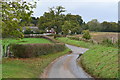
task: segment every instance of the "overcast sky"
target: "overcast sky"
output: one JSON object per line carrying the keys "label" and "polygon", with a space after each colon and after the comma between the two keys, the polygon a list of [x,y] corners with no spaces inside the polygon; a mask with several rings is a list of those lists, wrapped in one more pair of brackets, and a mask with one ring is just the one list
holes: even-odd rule
{"label": "overcast sky", "polygon": [[92,19],[99,19],[97,20],[101,22],[105,21],[114,22],[116,21],[117,23],[118,19],[118,0],[41,0],[37,1],[37,6],[35,10],[34,8],[34,12],[33,16],[38,17],[42,16],[44,12],[48,11],[49,6],[50,7],[57,6],[61,6],[65,7],[66,11],[67,10],[65,14],[69,13],[74,14],[76,14],[82,16],[83,20],[86,22],[90,21]]}

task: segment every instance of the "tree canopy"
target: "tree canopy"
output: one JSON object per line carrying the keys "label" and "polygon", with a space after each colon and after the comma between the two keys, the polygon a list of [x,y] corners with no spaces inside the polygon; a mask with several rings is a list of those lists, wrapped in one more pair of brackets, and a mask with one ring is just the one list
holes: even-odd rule
{"label": "tree canopy", "polygon": [[26,25],[30,22],[31,16],[33,12],[33,8],[37,7],[36,6],[36,2],[33,4],[27,3],[29,2],[24,1],[10,2],[11,1],[5,2],[5,1],[0,3],[2,3],[2,33],[3,37],[23,37],[22,28],[22,27]]}
{"label": "tree canopy", "polygon": [[66,35],[66,32],[69,32],[67,31],[65,31],[67,29],[71,31],[71,33],[80,33],[80,27],[83,23],[83,21],[81,17],[82,16],[69,14],[66,15],[62,13],[66,11],[64,7],[60,6],[58,6],[56,7],[49,8],[49,12],[45,12],[43,16],[40,17],[38,24],[39,29],[46,30],[44,29],[48,29],[48,30],[52,28],[56,31],[57,35],[59,33],[64,33],[64,30]]}

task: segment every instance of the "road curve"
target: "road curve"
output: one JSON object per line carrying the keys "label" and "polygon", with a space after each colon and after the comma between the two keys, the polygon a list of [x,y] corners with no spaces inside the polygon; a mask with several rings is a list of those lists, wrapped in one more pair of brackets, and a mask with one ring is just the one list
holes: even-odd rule
{"label": "road curve", "polygon": [[77,61],[76,61],[79,56],[80,52],[82,54],[88,50],[88,49],[78,47],[66,44],[66,46],[72,50],[73,51],[72,54],[69,54],[61,57],[57,59],[50,64],[45,71],[42,76],[42,78],[91,78],[91,76],[90,76],[86,73],[84,71],[78,64],[77,66]]}

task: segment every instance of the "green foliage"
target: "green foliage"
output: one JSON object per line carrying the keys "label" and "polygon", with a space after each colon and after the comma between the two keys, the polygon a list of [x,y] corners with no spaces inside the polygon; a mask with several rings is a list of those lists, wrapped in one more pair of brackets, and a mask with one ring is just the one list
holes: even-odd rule
{"label": "green foliage", "polygon": [[39,18],[31,17],[31,23],[35,25],[33,26],[37,26]]}
{"label": "green foliage", "polygon": [[100,24],[97,19],[94,19],[90,21],[86,24],[89,26],[89,30],[92,31],[100,31]]}
{"label": "green foliage", "polygon": [[107,32],[115,32],[119,31],[118,28],[118,24],[114,22],[110,22],[104,21],[105,22],[101,23],[101,31],[105,32],[109,31]]}
{"label": "green foliage", "polygon": [[106,39],[103,40],[101,44],[109,47],[114,47],[118,48],[118,47],[119,43],[118,45],[119,41],[118,43],[119,39],[118,41],[114,43],[111,39],[106,38]]}
{"label": "green foliage", "polygon": [[26,27],[26,31],[25,29],[24,34],[33,34],[32,28],[31,30],[29,27]]}
{"label": "green foliage", "polygon": [[54,8],[50,8],[49,12],[45,12],[44,15],[40,17],[38,24],[39,29],[44,30],[48,29],[49,31],[52,27],[56,32],[57,34],[60,33],[62,33],[66,35],[67,33],[68,35],[70,30],[72,32],[69,34],[73,34],[77,33],[77,34],[82,32],[82,28],[81,25],[83,24],[83,20],[82,20],[81,16],[77,15],[67,14],[68,15],[61,14],[66,11],[64,7],[60,6],[55,7],[57,8],[52,7]]}
{"label": "green foliage", "polygon": [[5,2],[2,2],[2,33],[3,37],[21,37],[22,33],[22,27],[29,23],[30,21],[31,16],[33,12],[32,9],[35,8],[36,2],[35,4],[31,4],[24,1],[12,2],[14,1],[10,2],[11,1],[7,2],[3,1]]}
{"label": "green foliage", "polygon": [[13,44],[10,46],[10,50],[14,56],[14,57],[23,58],[40,57],[39,56],[48,54],[58,52],[66,50],[65,49],[65,45],[63,44]]}
{"label": "green foliage", "polygon": [[2,48],[3,50],[2,55],[5,56],[6,56],[5,53],[6,55],[7,47],[11,44],[25,44],[38,43],[50,43],[52,42],[48,40],[43,38],[25,38],[21,39],[6,39],[0,40],[0,44],[2,44]]}
{"label": "green foliage", "polygon": [[85,30],[84,29],[82,38],[84,38],[88,40],[89,39],[91,39],[91,34],[90,36],[89,30]]}
{"label": "green foliage", "polygon": [[57,58],[68,53],[70,51],[69,49],[65,49],[64,51],[56,53],[46,54],[48,55],[43,55],[38,58],[34,58],[18,59],[14,58],[16,59],[9,59],[7,58],[8,59],[3,58],[2,63],[2,78],[40,78],[40,74],[41,76],[43,72],[46,67],[53,61]]}
{"label": "green foliage", "polygon": [[118,32],[119,31],[118,26],[119,25],[115,22],[109,22],[105,21],[101,23],[99,23],[97,19],[94,19],[90,21],[86,24],[89,26],[89,30],[92,31],[97,31],[102,32],[100,31],[105,32]]}
{"label": "green foliage", "polygon": [[83,23],[82,17],[80,15],[76,15],[68,14],[65,16],[65,21],[71,21],[75,23],[78,23],[80,25],[84,24]]}
{"label": "green foliage", "polygon": [[80,38],[78,37],[67,37],[70,39],[74,40],[78,40],[79,42]]}
{"label": "green foliage", "polygon": [[64,15],[61,13],[65,12],[65,8],[61,6],[57,6],[55,9],[54,7],[49,9],[49,12],[45,12],[43,16],[41,16],[38,22],[38,26],[40,30],[46,30],[46,29],[50,30],[52,27],[56,32],[57,34],[61,32],[61,26],[63,23],[63,21],[64,17],[63,19]]}
{"label": "green foliage", "polygon": [[70,22],[66,21],[65,21],[63,26],[62,24],[62,28],[63,34],[68,35],[66,34],[71,34],[71,32],[69,32],[71,28],[71,26]]}
{"label": "green foliage", "polygon": [[67,14],[64,19],[65,20],[63,25],[62,26],[62,30],[64,34],[78,34],[82,32],[82,29],[83,21],[81,17],[82,16],[77,15]]}
{"label": "green foliage", "polygon": [[108,39],[104,39],[102,42],[102,44],[110,46],[113,46],[112,40],[111,40],[107,38]]}
{"label": "green foliage", "polygon": [[64,24],[63,26],[62,24],[62,28],[63,34],[67,35],[68,34],[74,34],[81,33],[80,29],[81,29],[80,25],[76,22],[69,21],[65,21]]}

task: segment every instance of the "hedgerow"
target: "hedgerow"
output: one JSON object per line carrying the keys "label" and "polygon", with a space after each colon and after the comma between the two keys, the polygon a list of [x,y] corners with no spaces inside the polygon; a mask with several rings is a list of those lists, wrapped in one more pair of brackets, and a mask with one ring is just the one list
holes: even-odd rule
{"label": "hedgerow", "polygon": [[64,51],[65,49],[65,45],[61,43],[57,43],[55,44],[11,44],[10,49],[11,54],[15,57],[20,58],[24,58],[39,57],[40,55],[44,55],[57,52]]}

